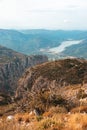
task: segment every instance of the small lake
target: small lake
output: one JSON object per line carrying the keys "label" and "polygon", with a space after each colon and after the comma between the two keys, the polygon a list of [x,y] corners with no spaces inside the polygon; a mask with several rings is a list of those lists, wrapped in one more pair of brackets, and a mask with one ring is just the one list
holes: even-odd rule
{"label": "small lake", "polygon": [[84,40],[68,40],[63,42],[62,41],[61,45],[57,46],[59,47],[50,48],[49,51],[51,53],[59,53],[63,52],[66,48],[67,47],[77,44],[79,44]]}

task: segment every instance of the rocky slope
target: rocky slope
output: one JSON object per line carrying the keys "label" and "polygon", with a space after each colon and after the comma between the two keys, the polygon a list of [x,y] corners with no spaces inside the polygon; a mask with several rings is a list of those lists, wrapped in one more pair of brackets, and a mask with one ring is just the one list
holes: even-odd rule
{"label": "rocky slope", "polygon": [[76,59],[64,59],[66,60],[61,60],[50,62],[45,63],[41,65],[38,65],[29,69],[27,69],[25,73],[19,81],[18,84],[19,88],[18,86],[18,89],[21,94],[21,89],[24,89],[26,92],[26,89],[33,90],[35,89],[36,90],[44,88],[54,87],[55,89],[55,86],[60,87],[66,86],[70,85],[81,84],[84,82],[87,82],[87,62],[86,60]]}
{"label": "rocky slope", "polygon": [[[26,106],[28,110],[34,108],[34,107],[38,107],[45,110],[46,108],[52,105],[56,105],[61,104],[67,107],[68,106],[69,106],[68,109],[73,106],[74,106],[79,103],[77,99],[80,89],[84,88],[86,91],[85,87],[87,82],[87,62],[86,60],[78,59],[66,59],[64,60],[59,60],[57,61],[44,63],[40,65],[35,66],[31,68],[27,69],[23,76],[19,79],[18,83],[18,87],[16,93],[16,98],[21,99],[22,109],[26,108]],[[66,101],[67,99],[68,103],[67,105]],[[84,93],[83,95],[85,95]]]}
{"label": "rocky slope", "polygon": [[23,73],[27,67],[30,67],[35,65],[38,64],[45,62],[48,60],[47,57],[39,55],[37,56],[27,56],[16,52],[10,49],[8,49],[4,47],[0,46],[0,91],[5,92],[12,93],[16,90],[17,84],[17,82],[19,78]]}

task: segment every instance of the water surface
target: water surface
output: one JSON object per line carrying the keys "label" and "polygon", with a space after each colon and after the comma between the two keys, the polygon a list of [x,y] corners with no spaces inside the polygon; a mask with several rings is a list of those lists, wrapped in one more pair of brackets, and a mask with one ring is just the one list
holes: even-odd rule
{"label": "water surface", "polygon": [[79,44],[84,40],[66,40],[68,41],[64,41],[61,43],[62,44],[57,47],[51,48],[49,50],[50,53],[59,53],[63,52],[66,48],[67,47],[77,44]]}

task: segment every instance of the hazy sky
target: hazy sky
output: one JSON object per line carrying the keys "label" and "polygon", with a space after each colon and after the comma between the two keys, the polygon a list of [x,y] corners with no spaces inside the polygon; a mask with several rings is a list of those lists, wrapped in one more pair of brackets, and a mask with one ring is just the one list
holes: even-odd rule
{"label": "hazy sky", "polygon": [[87,28],[87,0],[0,0],[0,28],[7,28],[24,29],[40,28],[51,29],[81,29],[86,30]]}

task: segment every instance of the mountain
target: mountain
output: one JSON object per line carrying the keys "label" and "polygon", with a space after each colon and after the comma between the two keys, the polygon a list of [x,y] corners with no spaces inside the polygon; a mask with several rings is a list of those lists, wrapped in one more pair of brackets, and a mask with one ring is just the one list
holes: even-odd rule
{"label": "mountain", "polygon": [[[35,66],[31,68],[27,69],[23,76],[19,79],[18,84],[18,85],[15,97],[19,100],[20,98],[21,106],[19,107],[23,109],[22,110],[28,111],[34,109],[34,108],[38,108],[42,111],[46,111],[49,107],[60,105],[60,106],[62,105],[68,110],[69,110],[74,107],[79,105],[79,99],[76,97],[80,97],[84,95],[87,96],[84,91],[85,90],[87,90],[87,60],[79,59],[73,58],[75,59],[68,59],[55,61],[43,63],[43,64]],[[79,93],[83,91],[83,94]]]}
{"label": "mountain", "polygon": [[83,41],[82,42],[82,43],[77,45],[73,45],[69,47],[65,48],[67,49],[63,51],[64,54],[68,56],[68,55],[71,56],[83,58],[86,58],[87,60],[87,51],[86,53],[87,45],[87,39]]}
{"label": "mountain", "polygon": [[[73,128],[74,130],[78,129],[85,130],[87,129],[87,120],[86,122],[87,116],[87,60],[84,59],[85,58],[87,59],[87,31],[79,31],[47,30],[6,30],[0,29],[0,129],[4,129],[8,130],[11,128],[15,130],[18,129],[48,130],[60,130],[58,129],[65,130],[70,130]],[[48,61],[48,57],[50,61]],[[79,57],[81,58],[74,58]]]}
{"label": "mountain", "polygon": [[[31,30],[12,30],[0,29],[0,45],[10,48],[14,50],[28,55],[35,54],[44,54],[48,56],[49,58],[50,59],[57,58],[57,59],[70,56],[75,57],[80,57],[87,58],[86,49],[84,48],[87,48],[87,31],[80,31],[75,30],[71,31],[57,30],[45,30],[41,29]],[[61,44],[64,45],[65,45],[68,40],[67,46],[61,46],[65,49],[60,50]],[[49,50],[55,49],[59,51],[54,52],[56,51],[55,50],[51,51]]]}
{"label": "mountain", "polygon": [[73,130],[78,130],[76,129],[82,130],[86,130],[87,128],[87,75],[87,60],[82,59],[78,58],[70,58],[66,59],[53,61],[50,61],[45,63],[28,68],[18,81],[17,86],[16,92],[15,93],[15,97],[12,97],[8,95],[1,93],[0,94],[0,126],[1,130],[4,128],[8,130],[11,128],[14,130],[24,129],[31,130],[29,129],[38,130]]}
{"label": "mountain", "polygon": [[3,92],[4,90],[4,94],[6,91],[6,93],[13,94],[17,87],[17,82],[19,78],[22,75],[26,68],[33,66],[37,64],[39,64],[47,61],[49,59],[45,56],[38,55],[36,56],[28,56],[14,51],[5,47],[1,46],[0,47],[0,92]]}

